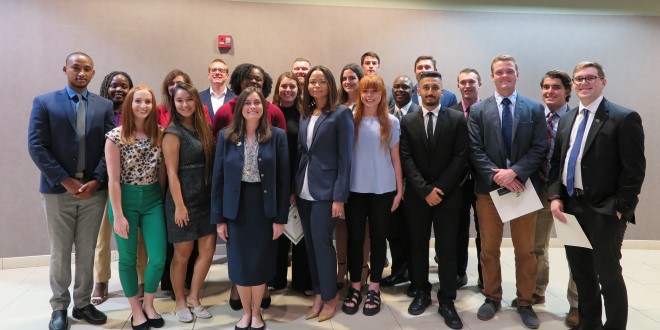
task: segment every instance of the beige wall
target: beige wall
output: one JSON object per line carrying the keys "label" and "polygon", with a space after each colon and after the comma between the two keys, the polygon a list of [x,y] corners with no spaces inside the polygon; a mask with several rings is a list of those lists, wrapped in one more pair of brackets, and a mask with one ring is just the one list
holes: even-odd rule
{"label": "beige wall", "polygon": [[[658,140],[658,111],[653,99],[658,90],[654,84],[660,75],[658,32],[660,28],[660,17],[600,16],[553,14],[492,13],[457,11],[428,11],[409,9],[388,9],[211,1],[136,1],[26,0],[0,2],[0,66],[2,70],[0,97],[4,118],[0,132],[0,169],[3,184],[0,192],[0,257],[49,254],[45,218],[38,189],[38,172],[26,151],[26,133],[32,99],[35,95],[64,87],[66,80],[61,70],[65,55],[72,51],[85,51],[93,57],[96,65],[96,75],[89,88],[97,93],[104,75],[113,70],[127,71],[136,83],[148,84],[156,90],[166,72],[177,67],[189,73],[198,87],[207,88],[206,65],[213,58],[220,57],[228,61],[230,68],[243,62],[253,62],[263,66],[274,78],[289,68],[293,58],[303,56],[318,64],[324,64],[337,73],[344,64],[358,61],[363,51],[372,50],[380,54],[382,62],[382,75],[389,84],[400,73],[412,75],[413,60],[420,54],[431,54],[439,60],[439,70],[444,74],[447,89],[456,92],[455,74],[465,66],[475,67],[484,77],[482,96],[494,92],[489,77],[489,61],[499,53],[513,54],[518,60],[521,76],[518,83],[518,92],[540,100],[539,79],[549,69],[571,70],[578,61],[593,59],[604,64],[609,82],[605,91],[606,97],[615,102],[637,110],[643,118],[647,139],[647,176],[637,213],[638,225],[629,227],[626,239],[660,239],[660,224],[653,215],[660,214],[660,207],[653,197],[660,178],[655,169],[659,153],[652,148]],[[216,34],[232,34],[235,39],[234,50],[222,56],[216,48]]]}

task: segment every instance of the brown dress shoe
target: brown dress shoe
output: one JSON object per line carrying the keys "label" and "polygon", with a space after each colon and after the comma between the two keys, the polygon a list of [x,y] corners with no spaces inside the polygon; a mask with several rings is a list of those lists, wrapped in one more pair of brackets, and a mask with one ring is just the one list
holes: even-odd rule
{"label": "brown dress shoe", "polygon": [[566,325],[569,327],[574,327],[578,326],[579,322],[579,313],[578,308],[572,307],[571,307],[569,311],[565,320]]}

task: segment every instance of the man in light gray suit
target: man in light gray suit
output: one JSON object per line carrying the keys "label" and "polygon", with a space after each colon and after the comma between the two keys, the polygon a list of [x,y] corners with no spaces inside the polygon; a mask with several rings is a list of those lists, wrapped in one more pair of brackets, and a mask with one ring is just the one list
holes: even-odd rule
{"label": "man in light gray suit", "polygon": [[[479,309],[477,317],[482,320],[490,320],[501,307],[502,293],[500,259],[500,247],[504,226],[489,194],[493,190],[521,192],[525,189],[525,182],[529,179],[534,185],[537,195],[543,183],[539,175],[539,170],[548,148],[548,140],[543,106],[537,102],[522,96],[516,92],[516,84],[518,76],[518,67],[513,57],[508,55],[499,55],[491,62],[491,75],[496,91],[494,95],[472,106],[469,117],[470,157],[476,176],[477,211],[481,237],[481,262],[483,275],[485,302]],[[517,297],[512,303],[520,314],[524,325],[529,328],[535,329],[539,327],[539,320],[532,308],[537,268],[533,250],[536,216],[536,211],[509,221],[515,256]]]}

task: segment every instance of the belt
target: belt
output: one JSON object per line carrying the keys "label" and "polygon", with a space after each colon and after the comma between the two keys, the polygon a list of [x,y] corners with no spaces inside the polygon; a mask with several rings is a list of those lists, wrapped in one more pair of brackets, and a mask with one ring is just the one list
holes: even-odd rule
{"label": "belt", "polygon": [[581,189],[577,188],[574,188],[574,195],[572,196],[577,197],[581,197],[585,196],[585,191]]}

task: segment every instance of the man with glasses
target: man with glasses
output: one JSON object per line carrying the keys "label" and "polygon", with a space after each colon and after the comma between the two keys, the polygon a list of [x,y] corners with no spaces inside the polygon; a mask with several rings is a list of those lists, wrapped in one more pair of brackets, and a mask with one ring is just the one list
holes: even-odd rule
{"label": "man with glasses", "polygon": [[[501,308],[502,292],[502,280],[500,258],[500,249],[504,225],[489,193],[495,190],[518,193],[524,191],[526,181],[530,180],[538,194],[541,188],[542,182],[538,171],[548,149],[547,133],[543,106],[537,102],[520,95],[516,92],[516,84],[518,76],[518,67],[513,57],[508,55],[499,55],[491,62],[491,75],[496,91],[494,95],[472,106],[469,118],[470,150],[470,158],[476,174],[475,192],[477,196],[477,209],[481,240],[481,262],[484,285],[483,294],[487,297],[478,311],[478,318],[485,321],[492,319]],[[532,307],[537,269],[533,248],[536,219],[536,212],[532,212],[509,221],[515,257],[516,291],[517,298],[512,302],[521,316],[523,324],[528,328],[535,329],[539,327],[540,322]]]}
{"label": "man with glasses", "polygon": [[202,101],[207,107],[210,118],[213,120],[215,112],[219,109],[219,107],[236,97],[235,93],[227,87],[227,82],[229,78],[229,72],[227,64],[221,59],[215,59],[209,64],[208,71],[208,78],[211,84],[210,88],[200,92],[200,97]]}
{"label": "man with glasses", "polygon": [[[645,174],[644,134],[640,115],[634,111],[615,104],[604,98],[602,93],[607,83],[602,66],[595,62],[580,62],[573,70],[573,86],[580,101],[578,107],[566,113],[559,123],[551,165],[548,191],[552,214],[563,223],[567,221],[562,212],[574,215],[594,249],[565,246],[567,257],[578,292],[580,324],[574,329],[625,329],[627,324],[628,308],[627,292],[620,263],[622,242],[628,222],[635,223],[634,213]],[[602,324],[602,299],[605,307],[606,323]]]}

